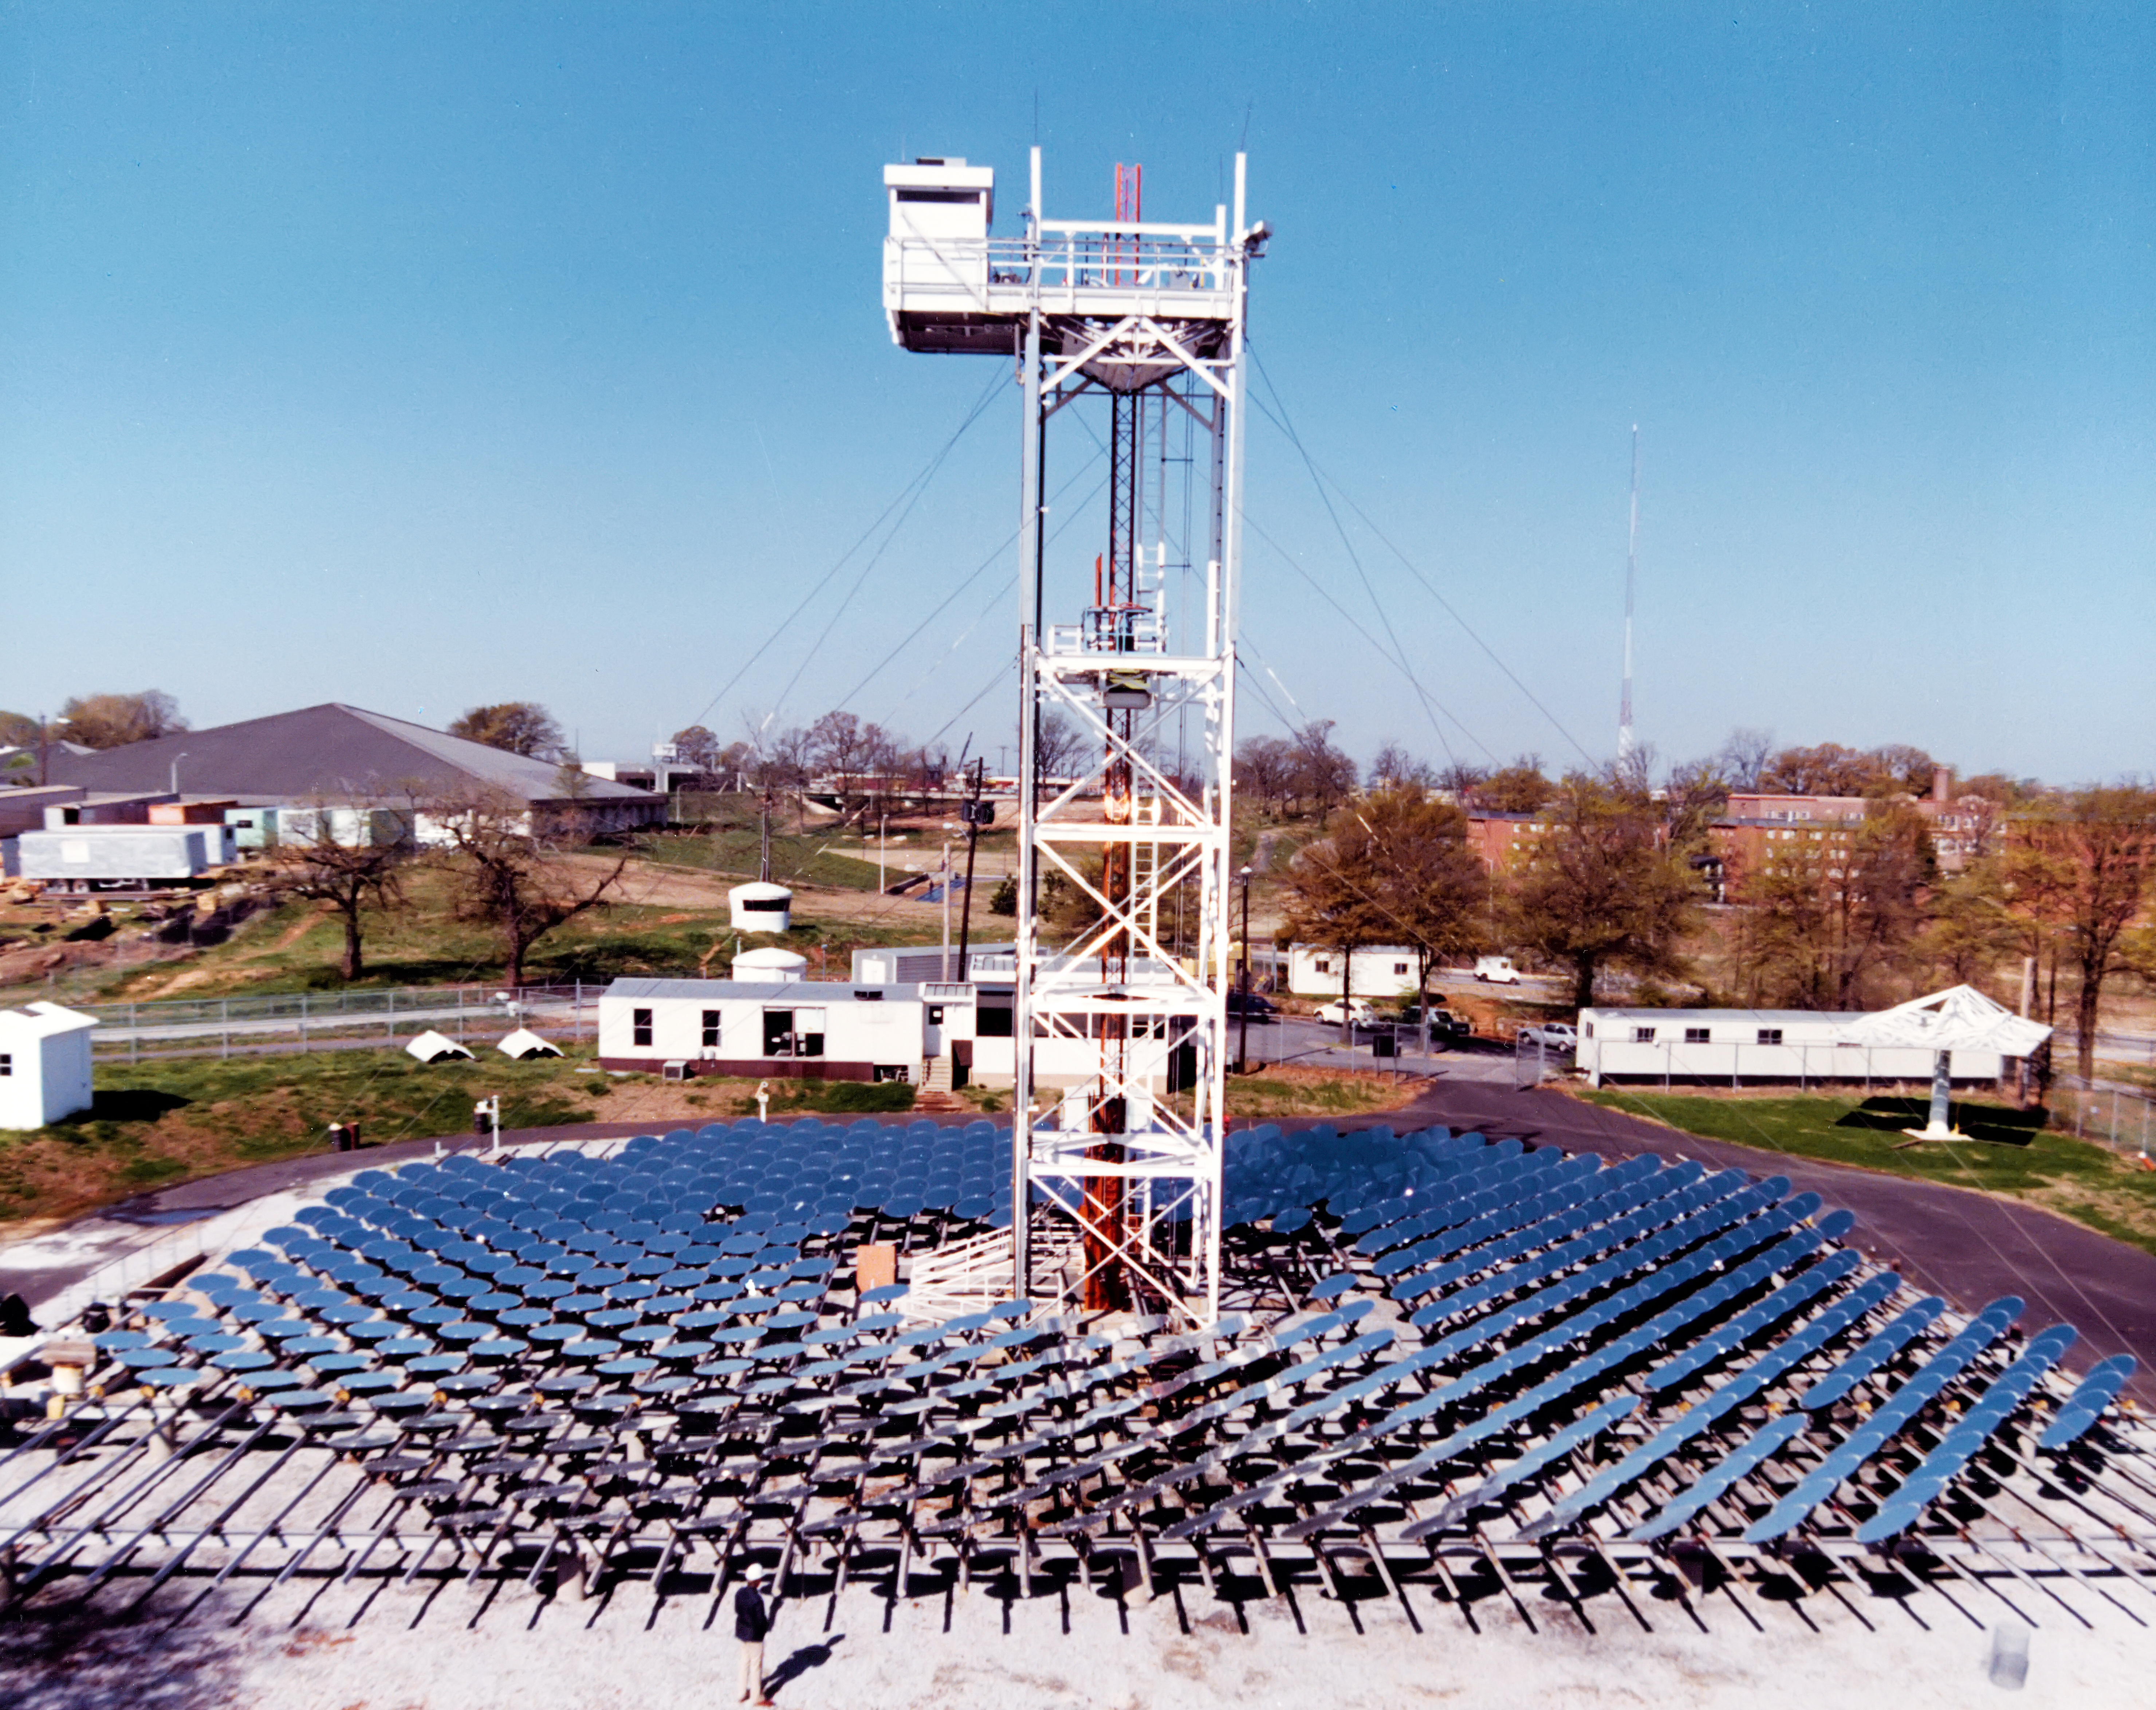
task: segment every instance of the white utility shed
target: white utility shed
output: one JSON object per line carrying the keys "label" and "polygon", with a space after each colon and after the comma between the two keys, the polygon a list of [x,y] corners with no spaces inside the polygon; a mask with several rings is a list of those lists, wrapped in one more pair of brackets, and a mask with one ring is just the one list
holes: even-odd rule
{"label": "white utility shed", "polygon": [[[1922,1046],[1866,1046],[1847,1043],[1842,1035],[1866,1012],[1590,1008],[1580,1011],[1575,1066],[1597,1086],[1611,1079],[1744,1083],[1887,1081],[1931,1081],[1934,1053]],[[1952,1076],[1958,1082],[1996,1081],[2008,1062],[1997,1050],[1958,1050],[1952,1053]]]}
{"label": "white utility shed", "polygon": [[0,1009],[0,1129],[26,1130],[38,1128],[90,1107],[93,1099],[91,1036],[99,1018],[40,999],[19,1009]]}

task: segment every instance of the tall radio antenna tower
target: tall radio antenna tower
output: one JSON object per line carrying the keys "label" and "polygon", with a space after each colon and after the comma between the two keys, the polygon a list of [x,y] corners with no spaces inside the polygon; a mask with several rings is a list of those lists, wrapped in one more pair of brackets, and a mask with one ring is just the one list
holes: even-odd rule
{"label": "tall radio antenna tower", "polygon": [[1618,739],[1618,757],[1620,766],[1630,763],[1636,747],[1634,724],[1633,690],[1633,626],[1635,594],[1639,499],[1640,442],[1638,424],[1632,429],[1631,479],[1623,638],[1623,669]]}
{"label": "tall radio antenna tower", "polygon": [[[883,298],[894,341],[909,350],[1014,360],[1020,389],[1018,945],[1009,1059],[1013,1080],[1012,1283],[1019,1298],[1057,1296],[1081,1310],[1163,1312],[1200,1326],[1219,1317],[1232,869],[1229,834],[1246,368],[1245,316],[1249,271],[1270,230],[1245,217],[1244,156],[1235,157],[1233,203],[1190,224],[1146,218],[1137,167],[1116,167],[1113,218],[1047,218],[1039,147],[1034,148],[1021,236],[991,237],[993,172],[947,157],[886,167],[891,221],[884,251]],[[1110,454],[1105,548],[1050,565],[1044,493],[1051,426],[1089,412]],[[1206,567],[1203,607],[1165,597],[1170,553]],[[1045,775],[1040,733],[1049,720],[1079,732],[1085,755]],[[1169,423],[1194,432],[1204,448],[1168,457]],[[1037,1240],[1075,1253],[1075,1264],[1035,1267]],[[1200,752],[1177,763],[1177,732],[1199,730]],[[1052,920],[1040,908],[1042,886],[1052,882],[1065,902]],[[980,1039],[974,1061],[984,1071],[1001,1039]],[[1167,519],[1179,511],[1193,539],[1171,539]],[[1168,503],[1171,466],[1190,490]]]}

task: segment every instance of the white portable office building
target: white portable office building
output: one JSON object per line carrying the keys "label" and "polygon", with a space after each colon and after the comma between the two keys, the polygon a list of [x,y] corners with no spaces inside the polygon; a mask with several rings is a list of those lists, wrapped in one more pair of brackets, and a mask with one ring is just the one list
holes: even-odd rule
{"label": "white portable office building", "polygon": [[1417,991],[1418,961],[1413,948],[1399,946],[1362,946],[1353,950],[1352,968],[1338,947],[1295,942],[1288,951],[1288,991],[1299,995],[1338,996],[1342,993],[1343,973],[1348,977],[1351,995],[1373,999],[1409,996]]}
{"label": "white portable office building", "polygon": [[[1774,1010],[1591,1008],[1580,1011],[1575,1065],[1595,1086],[1613,1080],[1725,1084],[1894,1081],[1931,1081],[1934,1053],[1922,1046],[1866,1046],[1846,1042],[1842,1035],[1866,1013]],[[1996,1050],[1952,1052],[1952,1076],[1957,1083],[1997,1081],[2008,1062]]]}

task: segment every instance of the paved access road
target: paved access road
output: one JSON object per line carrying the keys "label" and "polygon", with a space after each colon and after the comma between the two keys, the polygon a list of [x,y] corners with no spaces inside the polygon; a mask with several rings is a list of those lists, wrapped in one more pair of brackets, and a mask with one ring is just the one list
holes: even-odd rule
{"label": "paved access road", "polygon": [[2021,1295],[2030,1303],[2020,1323],[2030,1330],[2065,1320],[2082,1333],[2066,1363],[2077,1372],[2110,1354],[2131,1352],[2142,1363],[2129,1392],[2156,1405],[2156,1256],[2016,1200],[1692,1136],[1552,1091],[1512,1091],[1507,1084],[1440,1077],[1404,1108],[1373,1119],[1400,1129],[1431,1123],[1595,1153],[1611,1162],[1643,1153],[1694,1158],[1715,1168],[1734,1166],[1755,1175],[1784,1174],[1796,1190],[1817,1190],[1830,1207],[1846,1206],[1858,1216],[1851,1240],[1862,1252],[1965,1312],[2005,1294]]}

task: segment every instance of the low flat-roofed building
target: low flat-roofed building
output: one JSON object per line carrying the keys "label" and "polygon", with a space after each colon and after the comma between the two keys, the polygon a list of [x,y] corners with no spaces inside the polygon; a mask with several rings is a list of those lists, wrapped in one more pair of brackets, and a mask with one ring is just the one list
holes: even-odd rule
{"label": "low flat-roofed building", "polygon": [[48,809],[79,804],[87,793],[79,786],[33,786],[0,788],[0,836],[12,836],[27,829],[44,829]]}
{"label": "low flat-roofed building", "polygon": [[[1579,1012],[1575,1064],[1596,1087],[1613,1080],[1735,1086],[1783,1083],[1802,1086],[1820,1082],[1910,1081],[1930,1083],[1934,1055],[1926,1048],[1867,1047],[1843,1044],[1840,1033],[1866,1013],[1784,1010],[1595,1008]],[[1952,1054],[1952,1078],[1964,1084],[1996,1082],[2006,1071],[2007,1061],[1996,1052],[1958,1051]]]}

